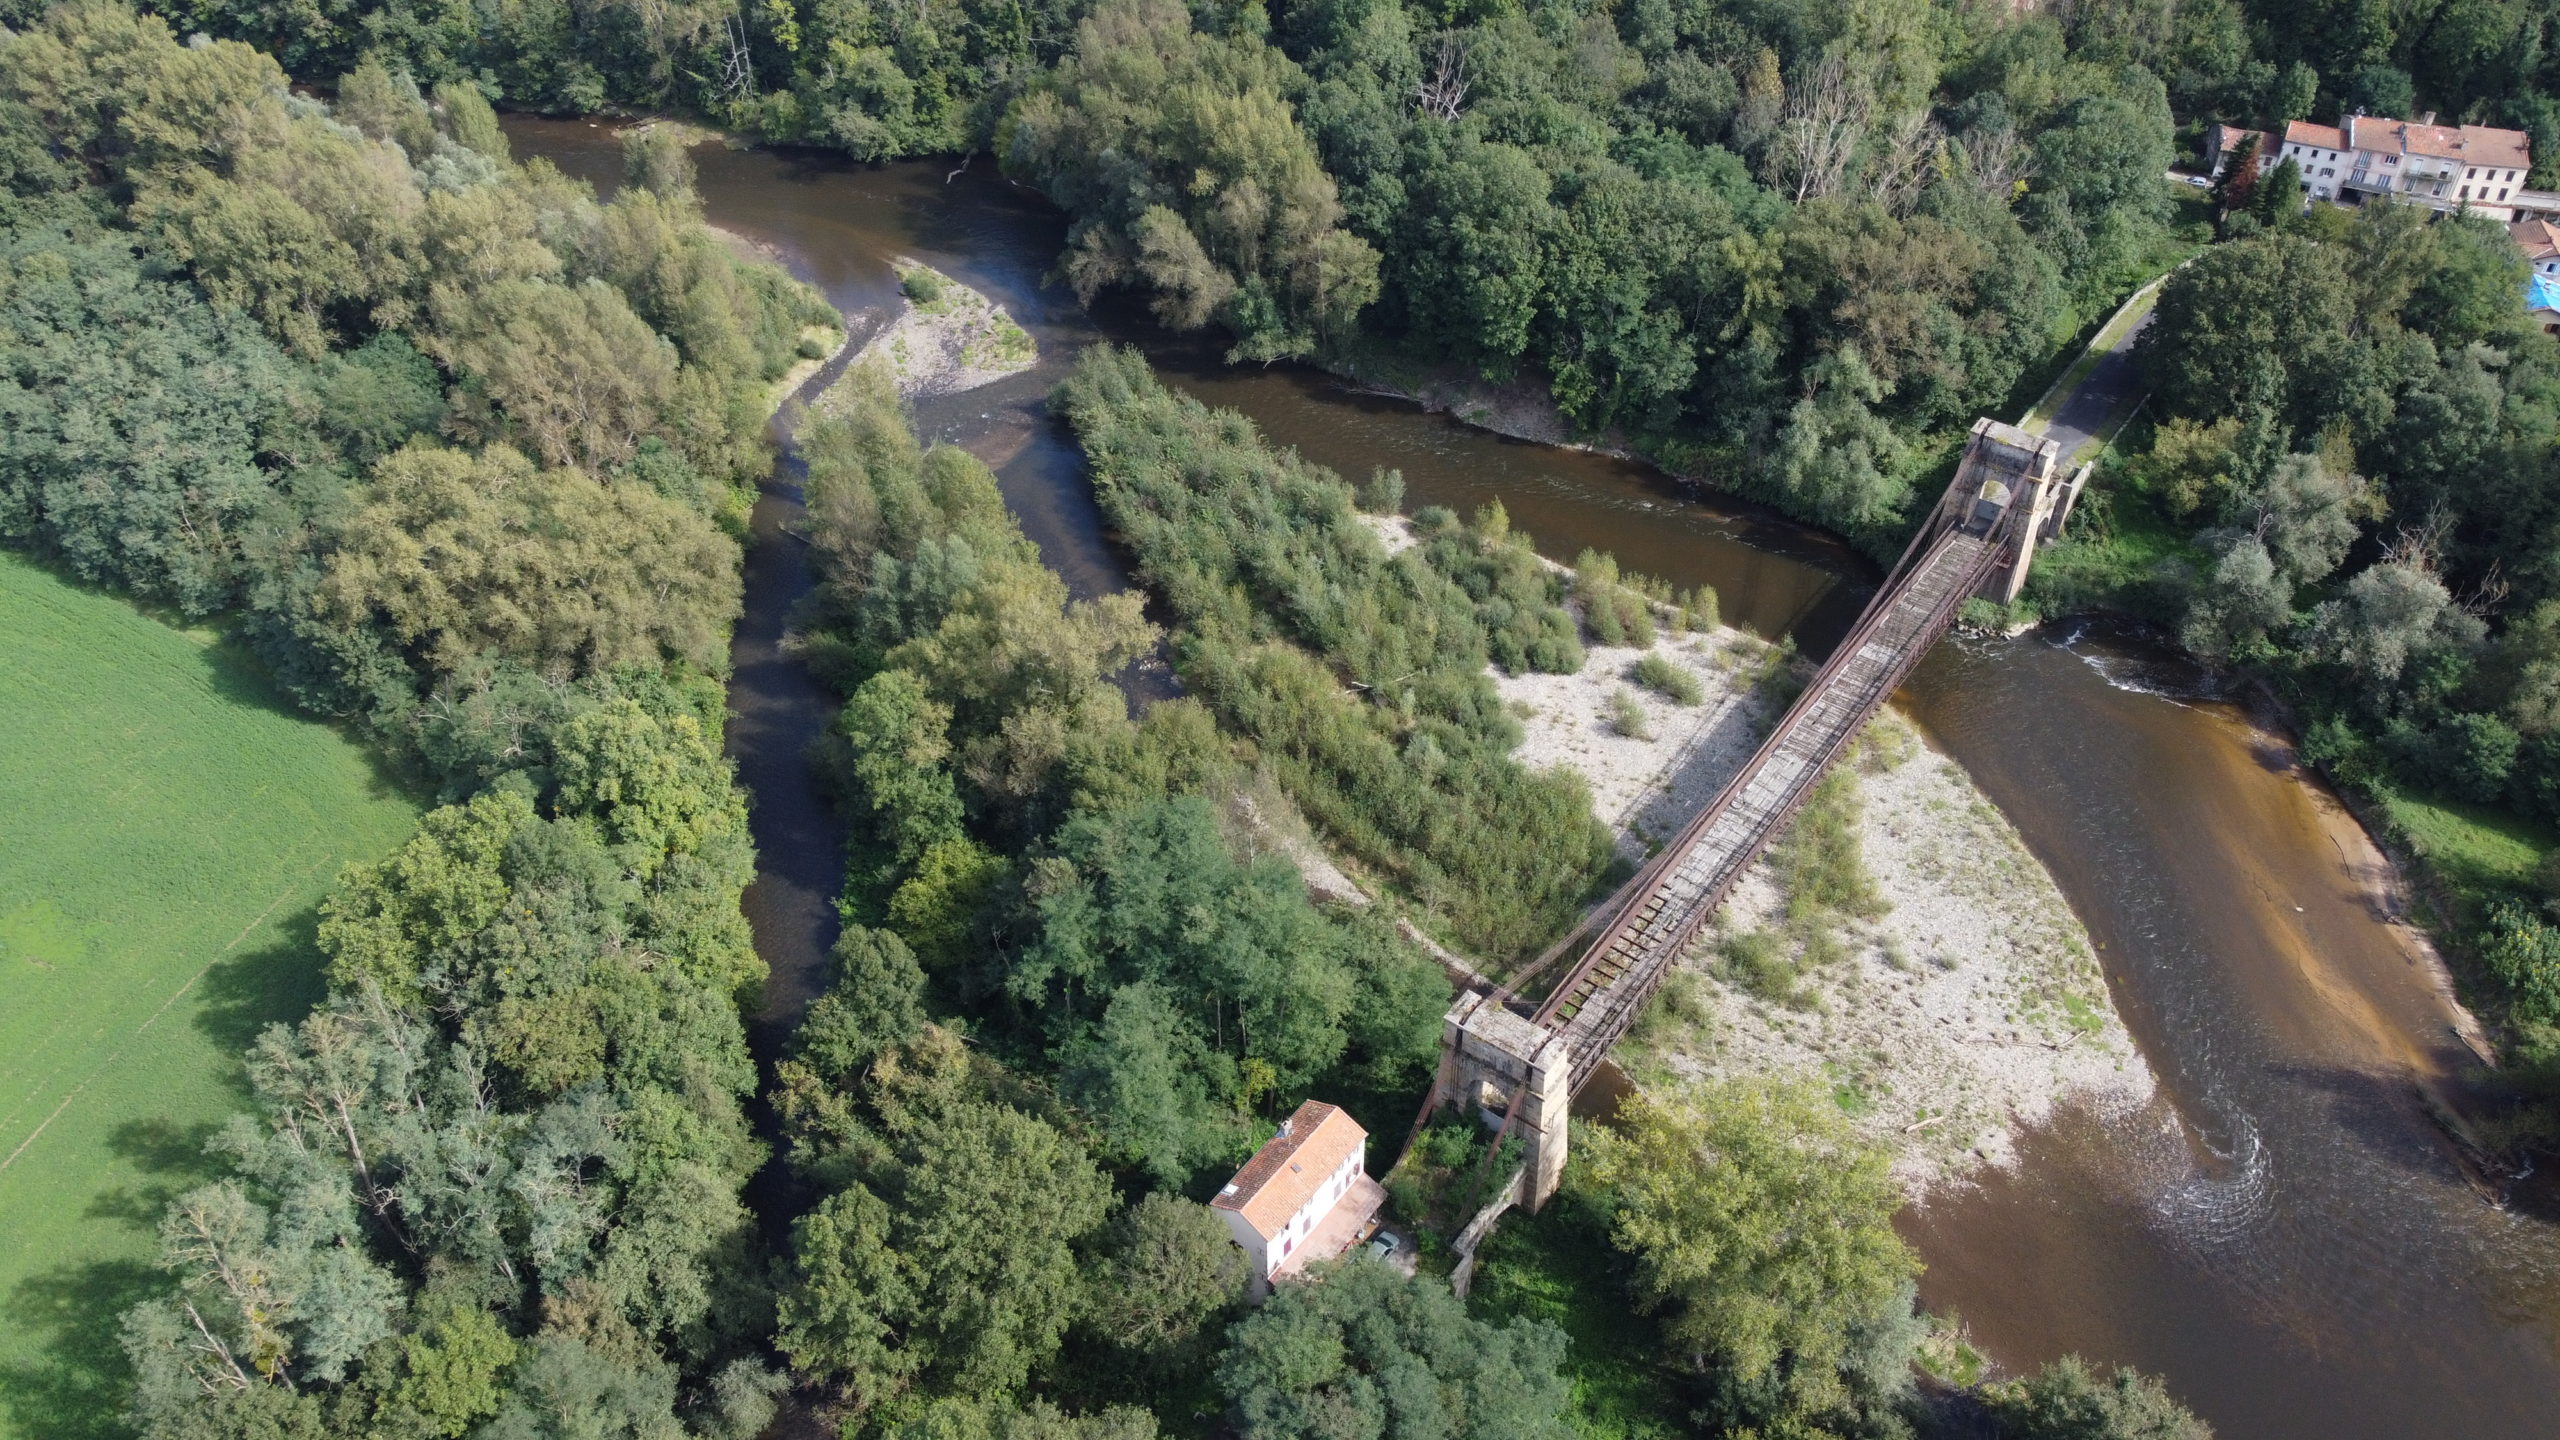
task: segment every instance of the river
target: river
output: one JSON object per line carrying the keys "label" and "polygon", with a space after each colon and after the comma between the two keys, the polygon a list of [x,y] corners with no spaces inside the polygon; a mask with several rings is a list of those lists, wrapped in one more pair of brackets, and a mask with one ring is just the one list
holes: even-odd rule
{"label": "river", "polygon": [[[2388,870],[2334,800],[2296,766],[2288,741],[2171,657],[2102,627],[2068,626],[2016,640],[1951,640],[1924,662],[1898,701],[1997,801],[2055,876],[2099,946],[2116,1002],[2164,1085],[2152,1111],[2109,1121],[2072,1110],[2022,1140],[2020,1165],[1904,1214],[1903,1228],[1927,1262],[1923,1301],[1965,1317],[1980,1348],[2011,1371],[2069,1352],[2157,1372],[2229,1440],[2560,1435],[2560,1228],[2486,1203],[2465,1180],[2418,1097],[2465,1063],[2437,977],[2393,920]],[[1497,438],[1297,368],[1233,369],[1107,305],[1098,320],[1043,282],[1065,224],[1037,195],[994,176],[987,161],[861,167],[827,156],[699,149],[704,205],[713,222],[768,245],[850,315],[894,303],[893,257],[924,259],[1006,304],[1043,347],[1035,372],[920,409],[919,429],[985,457],[1042,555],[1083,595],[1126,583],[1094,509],[1078,451],[1040,401],[1079,347],[1105,335],[1143,343],[1173,383],[1252,416],[1271,437],[1356,477],[1381,464],[1403,470],[1409,503],[1472,507],[1497,496],[1546,553],[1568,560],[1586,544],[1614,552],[1629,568],[1719,590],[1727,620],[1822,651],[1863,604],[1874,571],[1835,541],[1747,505],[1691,493],[1640,465]],[[760,949],[776,970],[765,1036],[797,1012],[831,934],[836,836],[810,791],[803,751],[825,718],[824,699],[774,643],[806,568],[783,528],[794,504],[787,466],[758,509],[730,744],[750,793],[763,870],[748,899]],[[518,149],[609,186],[620,165],[611,130],[582,122],[509,120]]]}

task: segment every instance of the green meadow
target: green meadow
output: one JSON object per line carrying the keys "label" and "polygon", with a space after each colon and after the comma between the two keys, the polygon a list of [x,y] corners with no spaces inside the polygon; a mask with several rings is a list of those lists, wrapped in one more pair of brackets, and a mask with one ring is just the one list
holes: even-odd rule
{"label": "green meadow", "polygon": [[118,1433],[117,1314],[155,1280],[153,1227],[167,1197],[207,1177],[204,1141],[241,1099],[239,1053],[265,1023],[302,1013],[319,995],[315,905],[344,864],[385,854],[413,829],[417,810],[354,742],[293,712],[249,659],[208,632],[177,630],[16,558],[0,554],[0,1435],[19,1440]]}

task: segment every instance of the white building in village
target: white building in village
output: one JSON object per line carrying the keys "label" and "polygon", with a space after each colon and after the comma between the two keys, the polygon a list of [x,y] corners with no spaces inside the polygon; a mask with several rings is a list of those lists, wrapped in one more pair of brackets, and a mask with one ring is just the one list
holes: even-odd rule
{"label": "white building in village", "polygon": [[2273,133],[2257,131],[2244,127],[2217,124],[2208,128],[2205,141],[2208,178],[2218,181],[2244,150],[2251,150],[2250,142],[2255,141],[2253,168],[2257,177],[2261,179],[2279,163],[2278,154],[2282,144],[2281,138]]}
{"label": "white building in village", "polygon": [[1253,1297],[1258,1303],[1273,1282],[1302,1272],[1308,1265],[1340,1256],[1356,1244],[1385,1199],[1384,1189],[1364,1172],[1367,1132],[1337,1106],[1311,1101],[1302,1104],[1211,1202],[1248,1258]]}
{"label": "white building in village", "polygon": [[2369,196],[2386,195],[2443,212],[2465,208],[2503,223],[2512,222],[2529,163],[2527,138],[2523,132],[2476,125],[2438,126],[2432,112],[2416,122],[2372,116],[2348,116],[2336,127],[2296,121],[2287,125],[2275,163],[2289,158],[2298,165],[2308,198],[2360,205]]}

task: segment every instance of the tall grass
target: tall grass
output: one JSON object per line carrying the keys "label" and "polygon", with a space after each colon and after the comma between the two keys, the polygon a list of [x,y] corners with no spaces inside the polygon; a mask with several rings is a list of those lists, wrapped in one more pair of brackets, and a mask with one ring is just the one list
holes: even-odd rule
{"label": "tall grass", "polygon": [[1392,557],[1357,510],[1353,488],[1329,470],[1267,445],[1245,417],[1168,392],[1134,351],[1095,346],[1055,397],[1087,449],[1103,511],[1136,553],[1142,578],[1176,618],[1175,659],[1187,685],[1211,704],[1227,726],[1252,738],[1299,806],[1332,843],[1424,907],[1448,935],[1489,958],[1531,950],[1569,922],[1608,864],[1609,839],[1578,776],[1530,773],[1509,757],[1520,736],[1485,667],[1572,669],[1582,662],[1557,586],[1496,508],[1464,526],[1444,510],[1415,517],[1421,544]]}

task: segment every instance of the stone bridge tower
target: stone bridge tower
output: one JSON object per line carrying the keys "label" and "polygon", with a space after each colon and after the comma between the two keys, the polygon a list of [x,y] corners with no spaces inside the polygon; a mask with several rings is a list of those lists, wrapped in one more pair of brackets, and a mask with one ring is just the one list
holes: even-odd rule
{"label": "stone bridge tower", "polygon": [[1499,1134],[1516,1101],[1508,1132],[1523,1141],[1525,1171],[1522,1202],[1534,1213],[1558,1188],[1567,1153],[1569,1112],[1574,1088],[1571,1047],[1563,1031],[1549,1029],[1505,1006],[1498,993],[1463,992],[1445,1015],[1442,1071],[1426,1111],[1442,1103],[1472,1115]]}

